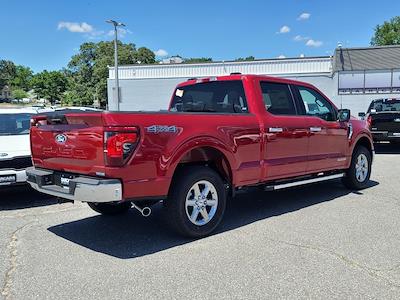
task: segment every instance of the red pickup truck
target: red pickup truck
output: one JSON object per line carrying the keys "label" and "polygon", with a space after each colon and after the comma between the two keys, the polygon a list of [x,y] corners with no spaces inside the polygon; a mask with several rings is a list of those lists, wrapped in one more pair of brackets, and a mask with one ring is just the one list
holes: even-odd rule
{"label": "red pickup truck", "polygon": [[31,134],[31,144],[34,167],[27,170],[28,181],[32,187],[38,191],[74,201],[87,202],[92,209],[103,214],[117,214],[125,212],[133,207],[141,211],[143,215],[150,215],[152,205],[162,200],[171,225],[184,236],[198,237],[208,235],[215,229],[223,218],[226,202],[239,189],[251,186],[259,186],[268,190],[273,190],[338,178],[342,178],[345,185],[352,189],[365,188],[369,181],[373,154],[373,143],[366,122],[350,117],[350,110],[338,110],[331,101],[312,85],[296,81],[264,76],[233,74],[228,76],[192,79],[178,85],[173,94],[168,112],[94,112],[41,115],[32,119]]}

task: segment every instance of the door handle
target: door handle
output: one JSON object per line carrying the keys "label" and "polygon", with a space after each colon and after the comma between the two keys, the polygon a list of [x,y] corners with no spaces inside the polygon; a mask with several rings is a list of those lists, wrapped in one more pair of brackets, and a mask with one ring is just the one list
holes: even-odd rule
{"label": "door handle", "polygon": [[270,127],[269,130],[270,133],[279,133],[283,132],[283,128],[275,127]]}
{"label": "door handle", "polygon": [[320,127],[310,127],[310,132],[321,132],[322,130],[322,128]]}

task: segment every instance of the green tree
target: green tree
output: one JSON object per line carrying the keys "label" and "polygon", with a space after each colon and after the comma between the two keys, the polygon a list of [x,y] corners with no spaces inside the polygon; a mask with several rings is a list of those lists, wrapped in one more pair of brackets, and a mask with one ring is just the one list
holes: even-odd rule
{"label": "green tree", "polygon": [[212,58],[201,57],[199,58],[185,58],[184,61],[186,63],[202,63],[211,62],[213,61]]}
{"label": "green tree", "polygon": [[22,89],[16,88],[18,89],[13,89],[12,92],[12,98],[19,100],[24,99],[22,98],[27,98],[28,96],[27,92],[26,92]]}
{"label": "green tree", "polygon": [[253,56],[249,56],[244,58],[240,57],[234,60],[237,61],[254,61],[255,59],[255,57]]}
{"label": "green tree", "polygon": [[142,48],[139,48],[134,56],[136,61],[139,63],[144,64],[152,64],[156,62],[154,52],[149,49],[145,47],[140,47]]}
{"label": "green tree", "polygon": [[[79,53],[72,57],[68,65],[67,73],[69,78],[68,87],[68,95],[69,101],[83,105],[91,105],[96,97],[103,103],[107,100],[107,88],[108,66],[114,66],[114,45],[112,41],[102,41],[97,43],[85,43],[80,46]],[[120,65],[129,64],[135,64],[140,57],[142,63],[150,63],[154,62],[154,58],[151,53],[143,48],[139,53],[136,49],[134,44],[125,44],[119,41],[118,44],[118,60]]]}
{"label": "green tree", "polygon": [[371,40],[371,45],[375,46],[390,45],[399,45],[400,43],[400,16],[395,16],[397,17],[392,18],[388,21],[386,21],[381,25],[376,25],[374,35]]}
{"label": "green tree", "polygon": [[0,89],[1,89],[6,85],[10,85],[11,80],[15,77],[16,72],[16,68],[14,63],[12,61],[4,60],[0,60]]}
{"label": "green tree", "polygon": [[44,71],[35,75],[32,80],[32,85],[34,90],[38,97],[48,99],[53,105],[56,100],[61,100],[65,91],[67,87],[67,78],[65,74],[61,71],[53,71],[49,72],[45,70]]}
{"label": "green tree", "polygon": [[33,72],[29,67],[21,66],[23,65],[17,65],[15,69],[15,73],[14,78],[10,81],[12,88],[14,88],[21,89],[25,91],[29,91],[30,90],[32,86]]}

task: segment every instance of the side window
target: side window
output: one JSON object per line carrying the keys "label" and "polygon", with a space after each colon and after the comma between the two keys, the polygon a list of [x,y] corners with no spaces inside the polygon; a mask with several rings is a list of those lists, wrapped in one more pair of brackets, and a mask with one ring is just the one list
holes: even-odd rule
{"label": "side window", "polygon": [[309,116],[315,116],[327,121],[336,121],[336,114],[334,109],[330,103],[321,95],[317,92],[311,89],[301,86],[297,86],[301,99],[304,104],[305,114]]}
{"label": "side window", "polygon": [[261,87],[264,104],[267,111],[275,115],[297,115],[292,95],[287,84],[274,83],[268,82],[261,82],[260,85]]}

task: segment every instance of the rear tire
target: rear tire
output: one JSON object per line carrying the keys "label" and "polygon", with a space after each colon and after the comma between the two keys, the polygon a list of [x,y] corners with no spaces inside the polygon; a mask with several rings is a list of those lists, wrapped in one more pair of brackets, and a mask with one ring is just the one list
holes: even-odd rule
{"label": "rear tire", "polygon": [[131,203],[129,202],[125,202],[117,204],[111,203],[102,203],[88,202],[88,206],[95,211],[101,214],[106,215],[117,215],[125,213],[131,208]]}
{"label": "rear tire", "polygon": [[165,210],[167,221],[175,231],[184,236],[194,238],[204,237],[210,234],[220,223],[223,217],[225,210],[227,193],[222,178],[215,171],[208,167],[200,166],[194,166],[192,167],[187,167],[181,170],[174,180],[168,198],[165,202]]}
{"label": "rear tire", "polygon": [[344,179],[343,177],[343,182],[346,187],[350,189],[359,190],[367,187],[370,178],[371,172],[372,158],[370,153],[368,149],[362,146],[357,146],[353,152],[352,159],[350,167],[346,172]]}

